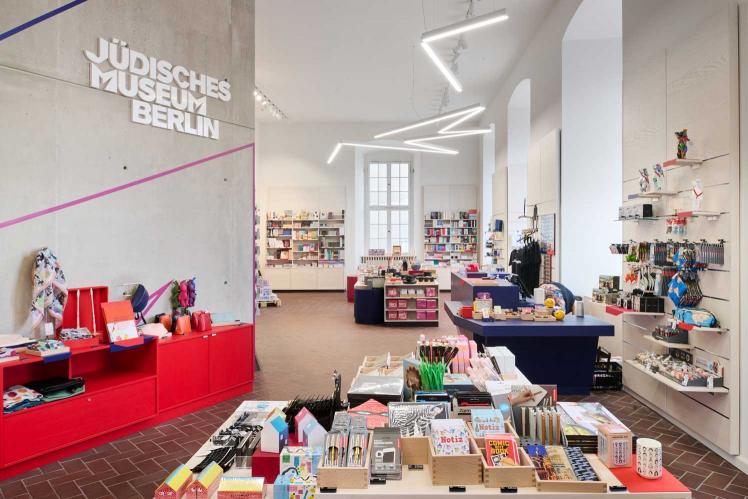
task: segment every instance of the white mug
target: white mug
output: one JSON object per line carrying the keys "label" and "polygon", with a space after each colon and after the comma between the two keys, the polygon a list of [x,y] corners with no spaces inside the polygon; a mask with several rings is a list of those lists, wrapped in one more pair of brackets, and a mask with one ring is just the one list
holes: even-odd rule
{"label": "white mug", "polygon": [[646,479],[657,479],[662,477],[662,444],[656,440],[647,438],[638,438],[636,446],[636,470],[639,475]]}

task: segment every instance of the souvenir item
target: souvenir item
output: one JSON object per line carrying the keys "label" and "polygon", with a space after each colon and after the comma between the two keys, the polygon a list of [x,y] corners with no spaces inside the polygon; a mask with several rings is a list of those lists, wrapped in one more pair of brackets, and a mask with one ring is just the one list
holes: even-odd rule
{"label": "souvenir item", "polygon": [[389,479],[399,480],[402,476],[402,461],[400,437],[400,432],[395,428],[378,428],[373,431],[371,447],[371,462],[370,473],[372,478]]}
{"label": "souvenir item", "polygon": [[519,465],[519,453],[516,441],[512,435],[507,433],[488,433],[485,437],[485,443],[486,461],[489,466],[515,466]]}
{"label": "souvenir item", "polygon": [[674,310],[673,315],[674,319],[687,325],[702,327],[714,327],[717,325],[717,321],[713,314],[707,310],[703,309],[687,308],[679,308]]}
{"label": "souvenir item", "polygon": [[640,192],[643,193],[647,193],[650,188],[650,181],[648,172],[646,168],[644,168],[639,170],[640,178],[639,182]]}
{"label": "souvenir item", "polygon": [[280,474],[285,474],[292,469],[300,476],[304,478],[317,475],[317,470],[322,457],[322,452],[321,447],[300,447],[296,446],[292,447],[284,447],[280,454]]}
{"label": "souvenir item", "polygon": [[43,396],[39,393],[31,389],[21,385],[14,385],[3,392],[3,407],[4,413],[11,413],[19,410],[36,406],[43,403]]}
{"label": "souvenir item", "polygon": [[187,497],[191,499],[211,499],[215,494],[220,484],[223,474],[223,470],[216,462],[211,462],[197,477],[188,487],[188,493]]}
{"label": "souvenir item", "polygon": [[688,129],[684,129],[681,131],[675,131],[674,133],[678,141],[677,148],[677,159],[685,159],[687,152],[688,148],[688,144],[690,140],[688,136]]}
{"label": "souvenir item", "polygon": [[443,419],[431,421],[431,438],[435,453],[438,455],[463,455],[470,454],[470,447],[468,431],[464,421],[461,419]]}
{"label": "souvenir item", "polygon": [[[64,328],[60,331],[59,338],[61,341],[65,341],[81,339],[89,339],[93,337],[91,331],[86,327],[81,327],[80,322],[80,289],[76,289],[76,328]],[[92,301],[92,314],[94,331],[95,329],[95,315]],[[91,300],[93,300],[93,289],[90,289]]]}
{"label": "souvenir item", "polygon": [[129,301],[119,301],[113,302],[102,303],[101,307],[108,334],[109,340],[111,343],[139,338],[131,302]]}
{"label": "souvenir item", "polygon": [[38,331],[42,322],[52,320],[54,330],[61,325],[64,306],[67,300],[68,292],[64,273],[56,256],[50,249],[45,247],[40,250],[35,257],[32,278],[33,285],[31,311],[31,330]]}
{"label": "souvenir item", "polygon": [[636,471],[642,477],[648,479],[657,479],[662,477],[662,448],[661,443],[653,439],[645,438],[638,438],[636,448]]}
{"label": "souvenir item", "polygon": [[598,427],[598,445],[597,454],[600,459],[608,468],[623,467],[628,467],[631,465],[632,445],[632,434],[630,430],[624,426],[613,424],[603,424]]}
{"label": "souvenir item", "polygon": [[665,173],[662,165],[658,163],[654,165],[653,170],[654,175],[652,178],[656,193],[657,192],[661,192],[664,190],[665,182]]}
{"label": "souvenir item", "polygon": [[389,420],[387,407],[373,399],[368,399],[370,400],[348,410],[351,415],[360,415],[366,417],[367,428],[370,429],[387,426]]}
{"label": "souvenir item", "polygon": [[430,433],[430,424],[433,419],[447,419],[449,416],[449,404],[442,402],[421,402],[417,403],[401,402],[388,403],[389,419],[389,426],[392,428],[398,428],[402,437],[413,436],[428,436]]}
{"label": "souvenir item", "polygon": [[558,479],[553,466],[546,450],[546,447],[542,445],[537,445],[531,444],[526,447],[527,452],[532,462],[539,479],[542,480],[554,480]]}
{"label": "souvenir item", "polygon": [[598,476],[580,448],[576,447],[567,447],[564,448],[568,462],[575,476],[578,481],[598,481]]}
{"label": "souvenir item", "polygon": [[[222,477],[218,488],[217,499],[261,499],[264,495],[264,477],[227,477]],[[288,495],[283,496],[282,492],[276,494],[274,485],[274,498],[289,497]],[[296,496],[302,498],[308,496],[302,495]]]}
{"label": "souvenir item", "polygon": [[552,473],[550,473],[549,479],[554,480],[575,480],[576,478],[563,446],[547,446],[545,447],[548,459],[552,467]]}
{"label": "souvenir item", "polygon": [[184,465],[181,465],[172,472],[156,490],[154,494],[154,498],[158,498],[162,497],[167,498],[182,498],[187,490],[192,480],[192,474],[189,468]]}
{"label": "souvenir item", "polygon": [[504,433],[504,417],[499,410],[493,409],[472,409],[470,412],[470,420],[473,426],[473,434],[477,437],[484,437],[486,432],[495,433]]}
{"label": "souvenir item", "polygon": [[[278,475],[273,486],[273,493],[272,497],[275,499],[313,499],[317,488],[317,482],[316,477],[309,477],[305,478],[291,473],[286,475],[280,474]],[[218,499],[222,499],[221,492],[219,487],[219,495]],[[262,491],[257,497],[262,497]],[[234,496],[225,496],[226,499]]]}

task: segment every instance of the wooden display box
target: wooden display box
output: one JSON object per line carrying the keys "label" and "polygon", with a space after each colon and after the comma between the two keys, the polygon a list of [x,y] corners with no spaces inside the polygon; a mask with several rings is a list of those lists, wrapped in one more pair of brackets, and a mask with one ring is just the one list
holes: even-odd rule
{"label": "wooden display box", "polygon": [[360,467],[327,467],[320,465],[317,471],[317,483],[320,488],[353,489],[364,489],[368,488],[369,482],[369,471],[372,435],[370,431],[368,441],[364,465]]}
{"label": "wooden display box", "polygon": [[402,465],[424,465],[429,464],[430,452],[430,445],[431,437],[402,437],[401,439]]}
{"label": "wooden display box", "polygon": [[483,480],[485,488],[518,487],[534,487],[536,478],[535,469],[529,457],[524,449],[518,446],[520,461],[520,466],[489,466],[485,457],[485,449],[481,449],[481,457],[483,469]]}
{"label": "wooden display box", "polygon": [[[607,482],[599,481],[583,481],[561,480],[541,480],[535,471],[534,473],[536,485],[539,492],[576,493],[604,493],[608,491],[608,486]],[[599,467],[594,464],[593,460],[600,462],[596,455],[586,454],[585,455],[599,476],[600,476]]]}
{"label": "wooden display box", "polygon": [[485,453],[485,439],[474,436],[472,423],[467,423],[469,431],[480,452],[482,461],[483,471],[484,486],[488,488],[515,487],[535,487],[535,471],[532,462],[524,449],[519,446],[519,438],[511,422],[505,421],[505,432],[513,435],[517,441],[518,448],[520,455],[520,465],[515,467],[503,467],[489,466],[486,460]]}
{"label": "wooden display box", "polygon": [[470,444],[471,454],[465,455],[449,456],[436,454],[430,438],[428,438],[429,443],[431,478],[433,485],[459,486],[474,485],[479,485],[483,483],[483,469],[481,453],[474,440],[470,437]]}

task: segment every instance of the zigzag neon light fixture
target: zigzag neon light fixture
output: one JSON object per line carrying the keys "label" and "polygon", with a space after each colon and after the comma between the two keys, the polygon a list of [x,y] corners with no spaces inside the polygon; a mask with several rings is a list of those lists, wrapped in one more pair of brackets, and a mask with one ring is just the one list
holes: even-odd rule
{"label": "zigzag neon light fixture", "polygon": [[338,142],[327,160],[327,164],[331,164],[341,149],[345,146],[379,149],[399,150],[438,154],[456,155],[460,152],[457,150],[431,144],[432,141],[489,133],[490,129],[475,128],[471,129],[454,129],[460,124],[478,115],[484,111],[485,107],[477,104],[449,112],[375,135],[373,139],[380,139],[430,125],[450,120],[446,125],[437,131],[435,135],[416,137],[402,140],[403,145],[396,145],[374,144],[358,142]]}
{"label": "zigzag neon light fixture", "polygon": [[494,24],[508,19],[505,8],[497,11],[483,15],[474,17],[440,28],[423,33],[421,37],[421,46],[437,68],[447,80],[456,92],[460,93],[463,89],[462,85],[455,75],[439,57],[429,44],[435,41],[454,36],[470,31]]}

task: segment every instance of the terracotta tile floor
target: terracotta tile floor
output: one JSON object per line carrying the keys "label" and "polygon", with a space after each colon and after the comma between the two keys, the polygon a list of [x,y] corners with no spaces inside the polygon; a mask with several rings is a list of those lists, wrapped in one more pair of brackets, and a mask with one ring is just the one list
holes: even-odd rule
{"label": "terracotta tile floor", "polygon": [[[4,481],[0,485],[0,498],[96,498],[105,497],[128,498],[151,497],[156,486],[174,468],[193,454],[242,399],[289,399],[297,395],[331,392],[331,370],[336,367],[343,375],[343,385],[347,385],[364,355],[387,352],[400,353],[411,351],[417,335],[437,336],[455,331],[450,322],[443,317],[439,328],[390,328],[354,325],[352,307],[341,293],[287,293],[281,295],[283,307],[263,309],[257,320],[257,349],[262,370],[257,373],[254,394],[225,402],[107,444]],[[735,498],[748,496],[748,477],[624,392],[608,392],[583,398],[603,403],[640,436],[658,439],[664,444],[664,459],[666,467],[694,491],[694,498]],[[568,398],[579,401],[583,397]]]}

